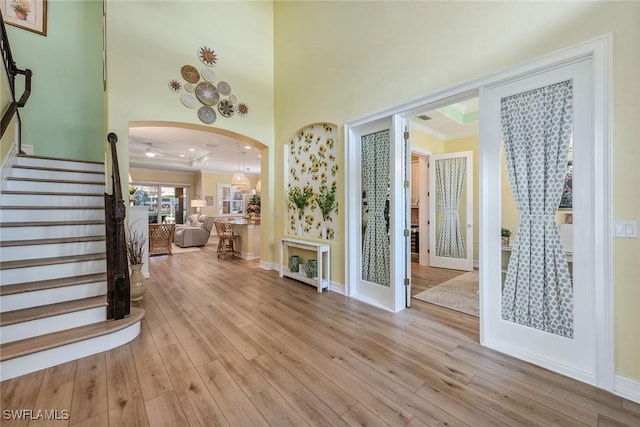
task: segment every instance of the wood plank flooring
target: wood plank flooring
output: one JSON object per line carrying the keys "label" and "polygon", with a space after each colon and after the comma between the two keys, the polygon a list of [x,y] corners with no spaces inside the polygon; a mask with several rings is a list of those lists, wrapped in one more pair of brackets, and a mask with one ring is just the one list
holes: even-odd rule
{"label": "wood plank flooring", "polygon": [[[332,292],[317,293],[315,288],[289,279],[279,279],[276,272],[258,269],[257,263],[238,259],[218,260],[214,245],[208,245],[203,251],[151,258],[149,291],[139,306],[146,310],[140,336],[123,347],[1,383],[3,426],[59,425],[64,426],[328,426],[516,426],[523,425],[596,426],[640,426],[640,406],[606,392],[481,347],[478,343],[478,319],[415,300],[412,308],[394,315]],[[5,419],[10,410],[68,411],[69,419],[54,421]]]}

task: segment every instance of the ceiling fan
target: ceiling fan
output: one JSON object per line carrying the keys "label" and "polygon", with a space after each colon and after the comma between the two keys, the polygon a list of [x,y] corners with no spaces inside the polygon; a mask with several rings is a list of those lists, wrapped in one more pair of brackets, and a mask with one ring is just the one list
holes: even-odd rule
{"label": "ceiling fan", "polygon": [[152,143],[147,143],[147,147],[144,152],[145,157],[153,158],[157,156],[163,156],[163,154],[159,151],[154,148]]}

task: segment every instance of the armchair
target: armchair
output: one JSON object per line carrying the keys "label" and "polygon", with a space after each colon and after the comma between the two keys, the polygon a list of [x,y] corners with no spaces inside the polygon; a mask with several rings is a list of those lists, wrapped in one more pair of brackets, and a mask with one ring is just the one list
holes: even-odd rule
{"label": "armchair", "polygon": [[182,226],[176,229],[174,239],[175,244],[180,247],[187,247],[202,246],[206,245],[213,227],[214,217],[202,215],[198,217],[196,226]]}

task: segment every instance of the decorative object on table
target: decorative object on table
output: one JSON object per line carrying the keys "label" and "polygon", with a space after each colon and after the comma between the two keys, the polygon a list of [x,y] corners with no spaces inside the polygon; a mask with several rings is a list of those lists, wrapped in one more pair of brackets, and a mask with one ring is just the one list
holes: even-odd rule
{"label": "decorative object on table", "polygon": [[501,245],[504,246],[509,246],[509,243],[510,237],[512,233],[509,229],[502,227],[501,230]]}
{"label": "decorative object on table", "polygon": [[204,45],[199,48],[197,53],[198,57],[202,63],[210,67],[216,65],[218,59],[215,51],[211,48],[205,45]]}
{"label": "decorative object on table", "polygon": [[201,212],[201,208],[205,207],[206,205],[206,201],[201,199],[192,199],[190,203],[190,207],[194,208],[195,206],[197,214],[200,214]]}
{"label": "decorative object on table", "polygon": [[317,269],[318,271],[317,264],[317,260],[313,259],[309,259],[305,264],[305,268],[306,274],[308,278],[313,278],[317,277]]}
{"label": "decorative object on table", "polygon": [[291,272],[299,272],[300,260],[299,256],[295,255],[289,256],[288,267]]}
{"label": "decorative object on table", "polygon": [[304,213],[304,209],[309,203],[309,202],[313,196],[313,193],[310,187],[306,186],[303,189],[297,186],[291,188],[288,194],[288,198],[291,205],[292,204],[297,208],[298,212],[298,225],[297,234],[301,237],[303,234],[303,229],[302,222]]}
{"label": "decorative object on table", "polygon": [[[295,186],[303,187],[308,186],[316,195],[320,193],[322,189],[330,189],[337,186],[339,167],[338,163],[339,151],[337,142],[338,138],[338,125],[326,123],[316,123],[304,127],[294,134],[289,141],[286,161],[288,172],[288,190]],[[323,218],[322,212],[315,198],[311,200],[309,205],[305,210],[303,225],[305,235],[315,238],[322,238],[324,234],[322,229],[326,227],[326,239],[335,240],[339,222],[339,204],[337,194],[333,209]],[[292,206],[289,211],[289,234],[295,234],[299,223]]]}
{"label": "decorative object on table", "polygon": [[334,208],[335,204],[335,198],[336,188],[335,184],[329,189],[325,186],[320,188],[320,192],[316,197],[316,202],[321,211],[323,219],[322,228],[322,238],[327,240],[327,232],[326,223],[329,218],[329,215]]}
{"label": "decorative object on table", "polygon": [[171,91],[175,93],[179,93],[182,89],[182,85],[179,81],[175,80],[170,80],[168,84]]}
{"label": "decorative object on table", "polygon": [[259,218],[261,210],[261,201],[260,196],[256,194],[252,196],[247,206],[246,211],[250,219],[255,219]]}
{"label": "decorative object on table", "polygon": [[5,0],[0,2],[0,8],[5,23],[36,33],[41,35],[46,36],[46,28],[47,0]]}
{"label": "decorative object on table", "polygon": [[147,288],[146,280],[142,272],[143,254],[147,241],[143,234],[129,226],[129,232],[127,237],[126,235],[126,244],[129,263],[131,268],[130,283],[130,297],[131,301],[138,301],[142,300]]}

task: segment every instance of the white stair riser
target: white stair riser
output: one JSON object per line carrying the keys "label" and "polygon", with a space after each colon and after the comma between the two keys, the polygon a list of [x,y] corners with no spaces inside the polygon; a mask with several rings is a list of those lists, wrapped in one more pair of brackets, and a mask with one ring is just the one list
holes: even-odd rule
{"label": "white stair riser", "polygon": [[0,328],[0,334],[3,344],[46,334],[51,333],[95,323],[106,320],[106,306],[101,306],[92,308],[29,321],[4,326]]}
{"label": "white stair riser", "polygon": [[105,182],[105,178],[104,174],[89,173],[83,172],[56,171],[52,170],[13,168],[12,168],[10,175],[11,177],[20,178],[34,178],[47,179],[66,180],[89,181],[104,184]]}
{"label": "white stair riser", "polygon": [[30,157],[17,157],[15,164],[22,166],[28,166],[52,168],[56,168],[71,169],[83,171],[87,170],[92,171],[104,172],[105,168],[103,164],[90,163],[69,161],[48,159],[42,159]]}
{"label": "white stair riser", "polygon": [[59,206],[104,206],[104,195],[96,196],[48,195],[11,194],[0,194],[0,205],[5,206],[50,206],[54,205]]}
{"label": "white stair riser", "polygon": [[37,245],[28,245],[28,241],[25,241],[25,246],[4,247],[0,248],[0,260],[5,261],[25,260],[45,258],[101,253],[105,253],[106,249],[105,241],[77,242]]}
{"label": "white stair riser", "polygon": [[76,225],[54,226],[4,227],[0,228],[0,235],[2,239],[7,241],[39,239],[75,237],[85,237],[105,234],[105,224],[96,224],[94,225]]}
{"label": "white stair riser", "polygon": [[24,268],[9,269],[1,271],[2,277],[2,286],[28,282],[86,275],[102,273],[106,272],[106,260],[100,258],[100,260],[77,262],[51,265],[30,267]]}
{"label": "white stair riser", "polygon": [[0,297],[0,313],[10,311],[52,304],[97,296],[102,295],[106,295],[107,289],[107,284],[105,280],[100,282],[96,282],[35,291],[25,293],[6,295]]}
{"label": "white stair riser", "polygon": [[4,361],[0,363],[0,381],[2,381],[64,363],[112,349],[127,343],[134,339],[140,333],[140,322],[136,322],[135,324],[112,333],[43,351]]}
{"label": "white stair riser", "polygon": [[105,189],[104,184],[93,184],[71,183],[48,182],[34,181],[8,180],[4,183],[4,190],[9,191],[29,191],[52,192],[63,192],[86,193],[103,194]]}
{"label": "white stair riser", "polygon": [[51,221],[93,221],[104,220],[105,214],[104,209],[52,209],[47,210],[35,209],[6,209],[0,210],[0,221],[4,223],[16,222]]}

